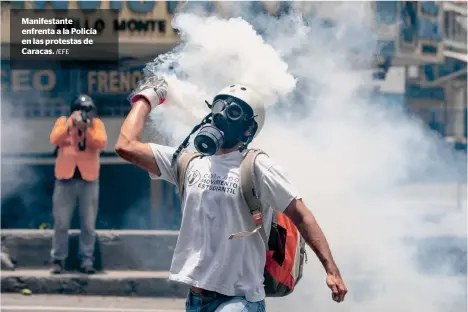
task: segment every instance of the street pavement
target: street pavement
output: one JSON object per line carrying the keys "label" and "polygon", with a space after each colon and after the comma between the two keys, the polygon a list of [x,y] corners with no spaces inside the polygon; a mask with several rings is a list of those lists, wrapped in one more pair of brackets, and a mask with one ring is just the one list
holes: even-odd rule
{"label": "street pavement", "polygon": [[1,312],[178,312],[185,311],[185,299],[126,297],[107,297],[85,296],[57,295],[36,295],[26,296],[19,294],[15,294],[1,293]]}
{"label": "street pavement", "polygon": [[[185,312],[185,299],[161,297],[156,298],[138,297],[82,296],[76,295],[34,295],[26,296],[21,294],[5,293],[0,293],[0,312]],[[284,307],[278,305],[276,298],[267,298],[268,311],[275,312],[284,312]]]}

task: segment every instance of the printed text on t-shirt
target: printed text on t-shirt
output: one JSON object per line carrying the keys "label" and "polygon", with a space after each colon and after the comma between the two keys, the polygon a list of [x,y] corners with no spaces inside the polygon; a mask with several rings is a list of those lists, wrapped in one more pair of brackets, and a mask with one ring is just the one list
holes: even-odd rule
{"label": "printed text on t-shirt", "polygon": [[215,174],[204,174],[203,176],[196,170],[191,172],[188,176],[188,182],[190,186],[196,184],[198,188],[213,191],[225,192],[226,193],[235,194],[239,186],[239,178],[231,176],[223,176]]}

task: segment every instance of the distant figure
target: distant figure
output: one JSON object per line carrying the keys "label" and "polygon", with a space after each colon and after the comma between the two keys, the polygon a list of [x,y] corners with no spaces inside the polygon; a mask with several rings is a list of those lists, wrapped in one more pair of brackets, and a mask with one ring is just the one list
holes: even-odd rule
{"label": "distant figure", "polygon": [[51,274],[61,274],[64,270],[64,262],[68,255],[68,232],[76,204],[79,203],[80,226],[81,230],[79,245],[79,254],[81,262],[80,270],[84,273],[91,274],[95,273],[94,264],[95,226],[98,209],[99,187],[100,151],[107,145],[107,135],[103,122],[95,116],[95,106],[92,99],[86,95],[80,95],[71,103],[71,115],[58,118],[50,135],[50,142],[57,146],[58,150],[55,167],[55,174],[56,178],[53,197],[54,234],[51,255],[53,261]]}

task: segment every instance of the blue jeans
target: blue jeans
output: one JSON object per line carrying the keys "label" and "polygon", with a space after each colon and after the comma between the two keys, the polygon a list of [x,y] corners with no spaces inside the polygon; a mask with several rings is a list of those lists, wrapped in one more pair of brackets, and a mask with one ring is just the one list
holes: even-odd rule
{"label": "blue jeans", "polygon": [[212,294],[214,295],[205,295],[199,294],[189,291],[186,301],[186,311],[189,312],[265,312],[265,302],[264,300],[257,302],[251,302],[247,301],[244,297],[240,297],[236,296],[234,297]]}

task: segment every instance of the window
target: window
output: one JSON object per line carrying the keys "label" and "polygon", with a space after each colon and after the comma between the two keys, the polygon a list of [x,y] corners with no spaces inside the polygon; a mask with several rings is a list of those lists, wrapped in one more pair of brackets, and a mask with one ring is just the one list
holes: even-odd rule
{"label": "window", "polygon": [[408,78],[415,79],[419,78],[419,70],[418,66],[414,65],[410,65],[409,67],[408,65]]}

